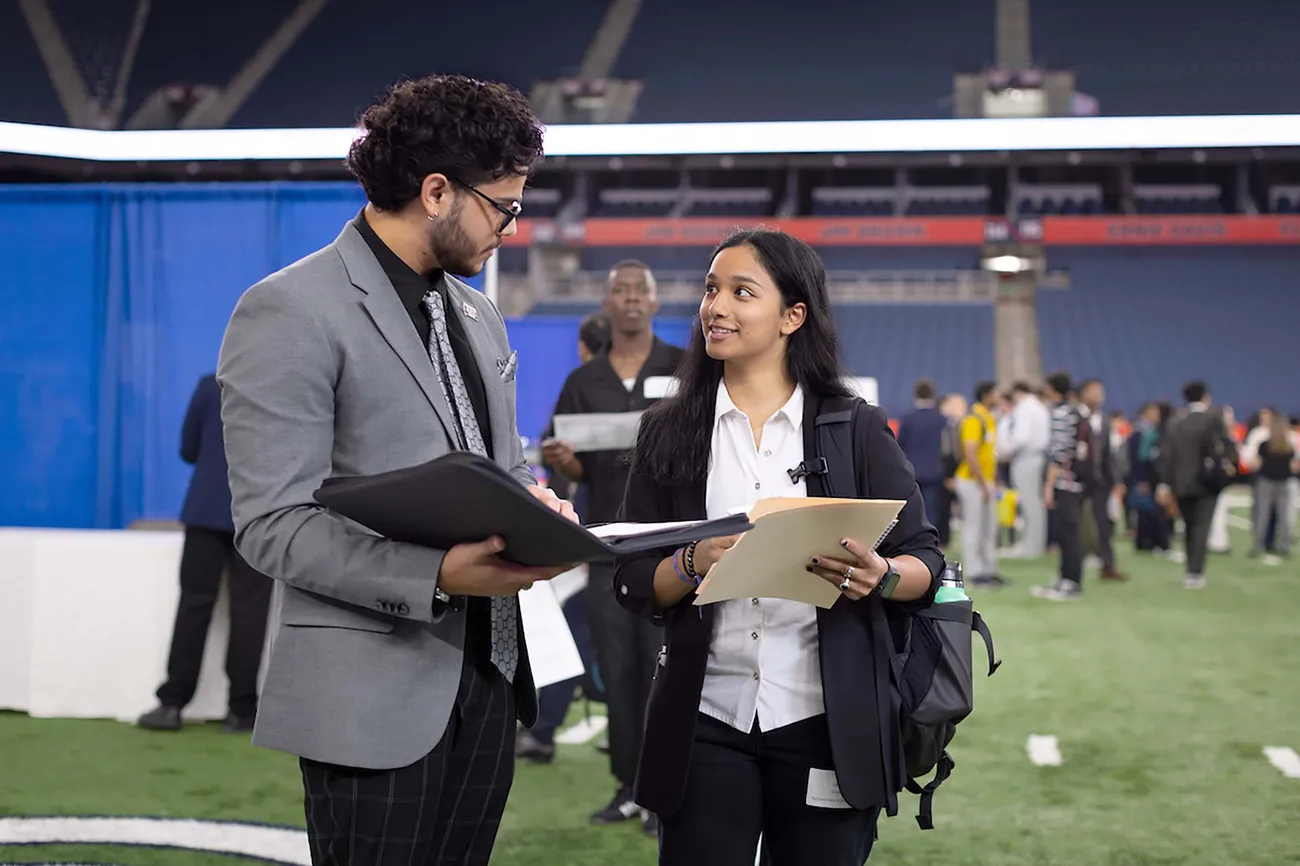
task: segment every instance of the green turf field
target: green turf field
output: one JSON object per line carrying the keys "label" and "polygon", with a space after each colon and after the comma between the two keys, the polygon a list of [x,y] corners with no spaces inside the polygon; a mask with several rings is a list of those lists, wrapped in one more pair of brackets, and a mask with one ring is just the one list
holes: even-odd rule
{"label": "green turf field", "polygon": [[[1150,866],[1300,863],[1300,779],[1287,778],[1263,757],[1263,746],[1300,747],[1300,568],[1293,562],[1274,568],[1233,555],[1212,557],[1208,590],[1183,590],[1180,565],[1133,556],[1121,542],[1121,565],[1135,578],[1128,585],[1090,585],[1080,603],[1051,603],[1030,598],[1028,587],[1048,577],[1049,563],[1005,562],[1015,586],[978,597],[1005,663],[995,678],[977,683],[977,712],[962,726],[952,749],[959,767],[935,800],[936,829],[922,834],[911,819],[915,798],[905,795],[903,814],[883,824],[873,863]],[[114,722],[36,720],[0,713],[0,816],[97,815],[192,817],[301,825],[301,793],[294,759],[254,748],[209,726],[190,727],[178,735],[151,734]],[[613,793],[604,758],[591,745],[564,747],[552,766],[521,765],[492,863],[504,866],[570,866],[654,863],[654,844],[632,827],[592,828],[585,819]],[[233,862],[226,856],[144,848],[63,845],[34,847],[0,846],[0,862],[79,862],[192,866]],[[1026,756],[1026,740],[1032,734],[1057,736],[1063,761],[1060,767],[1036,767]],[[1234,546],[1244,552],[1247,538],[1234,529]]]}

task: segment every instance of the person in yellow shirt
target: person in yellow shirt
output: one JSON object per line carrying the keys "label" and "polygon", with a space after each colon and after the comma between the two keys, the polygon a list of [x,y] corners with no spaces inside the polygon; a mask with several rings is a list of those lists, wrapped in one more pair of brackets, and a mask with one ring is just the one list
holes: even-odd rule
{"label": "person in yellow shirt", "polygon": [[962,449],[962,460],[955,474],[956,491],[962,512],[962,564],[968,585],[995,585],[1002,582],[997,574],[996,556],[998,524],[996,478],[996,419],[991,408],[996,398],[996,385],[992,382],[982,382],[976,387],[975,402],[961,424],[959,437]]}

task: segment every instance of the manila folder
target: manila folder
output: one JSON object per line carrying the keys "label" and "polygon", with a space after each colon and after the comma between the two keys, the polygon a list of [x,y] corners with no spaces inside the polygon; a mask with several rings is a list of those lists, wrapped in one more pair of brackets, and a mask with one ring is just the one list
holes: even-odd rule
{"label": "manila folder", "polygon": [[754,526],[713,566],[697,590],[695,604],[700,605],[740,598],[782,598],[828,608],[842,595],[836,586],[806,569],[812,556],[849,558],[839,541],[849,537],[874,550],[895,526],[904,501],[812,498],[776,498],[759,501],[748,513]]}

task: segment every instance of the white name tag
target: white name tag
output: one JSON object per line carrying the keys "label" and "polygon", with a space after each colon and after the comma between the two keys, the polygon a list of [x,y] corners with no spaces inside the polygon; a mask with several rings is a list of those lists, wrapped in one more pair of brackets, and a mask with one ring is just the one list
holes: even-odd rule
{"label": "white name tag", "polygon": [[852,809],[841,793],[835,771],[813,768],[810,769],[806,801],[806,805],[822,808],[843,809]]}
{"label": "white name tag", "polygon": [[660,399],[671,396],[677,391],[678,383],[674,376],[655,376],[646,378],[643,387],[643,394],[646,399]]}

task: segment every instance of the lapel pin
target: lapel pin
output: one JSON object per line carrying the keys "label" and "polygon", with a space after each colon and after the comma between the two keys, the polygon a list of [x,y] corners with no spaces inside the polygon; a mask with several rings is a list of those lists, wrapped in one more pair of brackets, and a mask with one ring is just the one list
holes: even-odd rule
{"label": "lapel pin", "polygon": [[478,321],[479,317],[479,313],[476,307],[472,304],[466,301],[462,302],[462,311],[465,316],[474,321]]}

